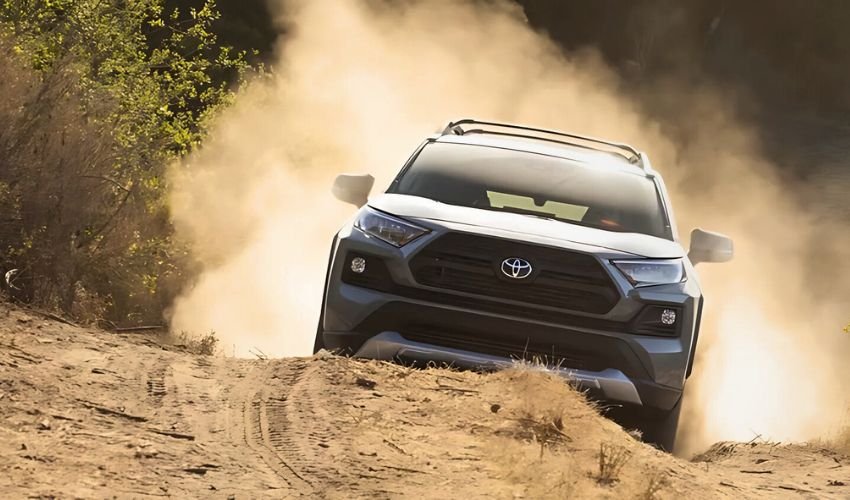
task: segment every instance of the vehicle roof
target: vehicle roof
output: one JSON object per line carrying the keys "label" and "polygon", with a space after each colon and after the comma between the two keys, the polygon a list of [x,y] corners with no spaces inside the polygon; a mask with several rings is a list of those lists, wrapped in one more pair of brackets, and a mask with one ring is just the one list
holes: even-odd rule
{"label": "vehicle roof", "polygon": [[653,177],[653,173],[645,170],[639,165],[631,162],[621,155],[613,152],[586,147],[576,146],[529,138],[490,135],[477,133],[468,133],[461,135],[447,134],[436,137],[435,141],[441,143],[474,145],[479,146],[525,152],[561,158],[581,163],[591,164],[596,167],[606,167],[647,177]]}

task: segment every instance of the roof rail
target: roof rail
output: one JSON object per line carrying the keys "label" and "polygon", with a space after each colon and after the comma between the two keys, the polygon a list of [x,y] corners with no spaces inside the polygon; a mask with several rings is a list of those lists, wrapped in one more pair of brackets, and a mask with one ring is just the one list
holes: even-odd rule
{"label": "roof rail", "polygon": [[[494,134],[540,140],[590,149],[601,150],[587,145],[539,135],[534,135],[522,132],[541,133],[605,146],[615,149],[614,153],[625,157],[630,163],[637,164],[646,169],[643,159],[644,155],[635,148],[627,144],[612,142],[588,136],[566,133],[553,130],[512,124],[471,119],[462,119],[448,123],[440,135],[463,135],[469,133]],[[489,130],[480,127],[491,127],[505,129],[509,131]],[[464,128],[465,125],[476,125],[480,128]],[[518,131],[512,133],[510,130]]]}

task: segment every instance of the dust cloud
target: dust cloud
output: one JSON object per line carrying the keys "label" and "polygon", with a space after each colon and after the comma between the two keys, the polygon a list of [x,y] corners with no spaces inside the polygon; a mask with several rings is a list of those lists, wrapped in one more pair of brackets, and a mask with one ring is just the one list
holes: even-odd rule
{"label": "dust cloud", "polygon": [[565,129],[634,143],[649,152],[673,194],[683,238],[696,225],[732,235],[739,255],[731,265],[706,265],[700,270],[708,301],[696,373],[690,380],[683,436],[684,449],[694,450],[717,439],[804,439],[820,436],[843,415],[843,399],[836,373],[847,346],[839,332],[843,320],[837,295],[815,296],[807,273],[813,239],[834,230],[825,245],[839,245],[840,229],[817,226],[780,184],[773,167],[763,159],[755,133],[737,122],[731,104],[711,88],[685,88],[672,82],[657,92],[683,110],[676,141],[669,139],[630,96],[622,80],[592,51],[564,55],[549,39],[529,28],[520,8],[507,1],[340,2],[332,0],[290,1],[276,5],[284,32],[271,76],[258,77],[223,115],[203,148],[171,172],[171,210],[178,235],[188,241],[205,271],[174,305],[171,328],[193,332],[216,331],[227,355],[246,356],[258,351],[271,356],[308,355],[312,346],[329,248],[333,234],[355,210],[331,198],[329,187],[337,172],[369,172],[377,177],[376,191],[384,187],[420,140],[451,119],[469,116]]}
{"label": "dust cloud", "polygon": [[[781,180],[777,168],[767,160],[754,131],[738,122],[730,110],[730,102],[714,91],[689,95],[687,123],[682,124],[690,141],[679,146],[677,160],[667,176],[683,230],[698,226],[725,232],[735,240],[736,256],[732,263],[699,265],[705,300],[705,313],[694,374],[689,381],[678,451],[683,454],[700,451],[716,440],[797,441],[828,438],[845,426],[849,399],[844,384],[850,372],[844,361],[850,353],[850,338],[840,330],[846,321],[850,296],[850,271],[845,263],[850,256],[850,233],[844,225],[804,204],[806,186]],[[682,90],[669,89],[669,94],[679,97]]]}

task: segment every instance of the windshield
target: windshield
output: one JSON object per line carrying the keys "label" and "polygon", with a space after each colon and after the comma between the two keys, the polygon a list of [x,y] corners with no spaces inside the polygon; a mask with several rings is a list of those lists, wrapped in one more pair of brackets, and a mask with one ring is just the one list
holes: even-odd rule
{"label": "windshield", "polygon": [[598,166],[535,153],[466,144],[431,143],[424,147],[414,161],[395,181],[388,192],[423,197],[448,204],[536,216],[613,231],[641,233],[671,239],[669,230],[655,183],[651,178],[609,166]]}

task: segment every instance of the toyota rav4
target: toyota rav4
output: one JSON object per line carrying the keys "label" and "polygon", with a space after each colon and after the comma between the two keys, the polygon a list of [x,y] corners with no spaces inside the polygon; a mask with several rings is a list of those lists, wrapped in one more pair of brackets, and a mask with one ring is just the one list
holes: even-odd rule
{"label": "toyota rav4", "polygon": [[694,266],[700,262],[721,262],[732,258],[732,242],[720,234],[694,229],[687,254],[681,247],[665,184],[644,153],[628,145],[539,128],[466,119],[451,123],[440,133],[425,140],[405,164],[383,195],[368,198],[374,179],[368,175],[339,175],[332,190],[338,198],[362,208],[337,234],[332,245],[315,347],[369,359],[393,360],[412,364],[433,362],[477,369],[502,368],[524,359],[556,371],[593,396],[631,410],[646,441],[672,452],[686,380],[692,371],[703,301]]}

